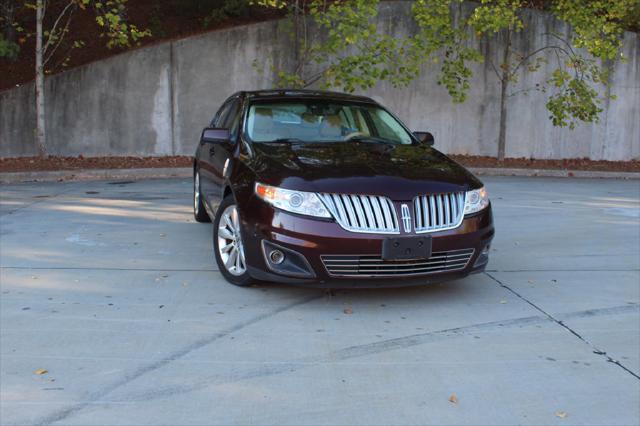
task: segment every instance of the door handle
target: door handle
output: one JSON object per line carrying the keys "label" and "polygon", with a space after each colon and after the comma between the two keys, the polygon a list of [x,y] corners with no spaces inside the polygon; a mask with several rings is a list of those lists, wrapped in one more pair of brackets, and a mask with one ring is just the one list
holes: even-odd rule
{"label": "door handle", "polygon": [[211,148],[210,146],[209,153],[211,156],[215,155],[215,147],[212,146]]}

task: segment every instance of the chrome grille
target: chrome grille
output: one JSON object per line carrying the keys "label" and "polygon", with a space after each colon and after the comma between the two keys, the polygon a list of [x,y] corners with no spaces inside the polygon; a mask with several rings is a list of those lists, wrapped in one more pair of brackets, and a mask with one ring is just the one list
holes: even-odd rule
{"label": "chrome grille", "polygon": [[474,248],[439,252],[433,252],[431,257],[424,259],[396,261],[385,261],[380,256],[372,255],[322,255],[321,259],[329,274],[333,276],[383,277],[422,275],[460,270],[465,268],[474,253]]}
{"label": "chrome grille", "polygon": [[457,228],[461,223],[464,216],[465,192],[459,192],[457,193],[450,193],[434,194],[418,196],[413,200],[414,206],[415,228],[417,233],[422,233]]}
{"label": "chrome grille", "polygon": [[388,198],[380,196],[355,195],[341,194],[329,194],[324,193],[318,194],[340,226],[349,231],[358,232],[395,234],[399,233],[398,222],[395,209],[392,203]]}

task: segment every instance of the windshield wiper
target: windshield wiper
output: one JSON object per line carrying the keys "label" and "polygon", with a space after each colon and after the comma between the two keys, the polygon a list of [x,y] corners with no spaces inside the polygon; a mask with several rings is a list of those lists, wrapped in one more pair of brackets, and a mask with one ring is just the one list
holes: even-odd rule
{"label": "windshield wiper", "polygon": [[380,143],[388,145],[393,145],[393,146],[397,145],[397,142],[389,139],[379,137],[369,136],[359,136],[348,139],[348,141],[352,141],[366,143]]}
{"label": "windshield wiper", "polygon": [[274,140],[263,142],[264,143],[304,143],[306,142],[298,138],[279,138]]}

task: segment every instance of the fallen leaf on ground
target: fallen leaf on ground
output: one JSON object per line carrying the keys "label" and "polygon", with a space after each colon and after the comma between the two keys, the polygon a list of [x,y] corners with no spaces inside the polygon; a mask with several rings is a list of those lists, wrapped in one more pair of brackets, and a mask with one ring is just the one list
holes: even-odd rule
{"label": "fallen leaf on ground", "polygon": [[458,403],[458,399],[456,395],[454,394],[452,394],[449,398],[449,402],[454,403],[452,404],[456,404]]}
{"label": "fallen leaf on ground", "polygon": [[346,314],[348,314],[348,315],[353,313],[353,310],[349,307],[347,308],[345,308],[343,312]]}
{"label": "fallen leaf on ground", "polygon": [[567,413],[563,411],[559,411],[555,413],[556,416],[563,419],[567,417]]}
{"label": "fallen leaf on ground", "polygon": [[48,370],[44,369],[39,369],[35,371],[34,370],[34,374],[38,375],[42,375],[48,373]]}

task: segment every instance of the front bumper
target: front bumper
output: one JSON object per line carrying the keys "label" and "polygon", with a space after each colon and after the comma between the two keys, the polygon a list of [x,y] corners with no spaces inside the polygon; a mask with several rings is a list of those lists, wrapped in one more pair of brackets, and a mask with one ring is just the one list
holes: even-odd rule
{"label": "front bumper", "polygon": [[[383,240],[392,237],[415,236],[415,232],[397,235],[354,233],[345,230],[332,220],[320,220],[276,210],[253,197],[246,207],[241,209],[245,254],[250,274],[254,279],[325,288],[362,287],[395,287],[426,284],[461,278],[484,270],[488,260],[487,251],[494,234],[491,206],[474,215],[465,217],[461,225],[454,229],[430,233],[432,240],[432,253],[464,253],[473,252],[466,263],[452,270],[432,270],[389,276],[373,276],[367,273],[345,276],[330,272],[321,258],[329,256],[381,256]],[[290,274],[274,267],[265,254],[265,242],[270,247],[278,247],[298,253],[305,259],[296,264],[306,264],[312,274],[305,276],[299,273]]]}

